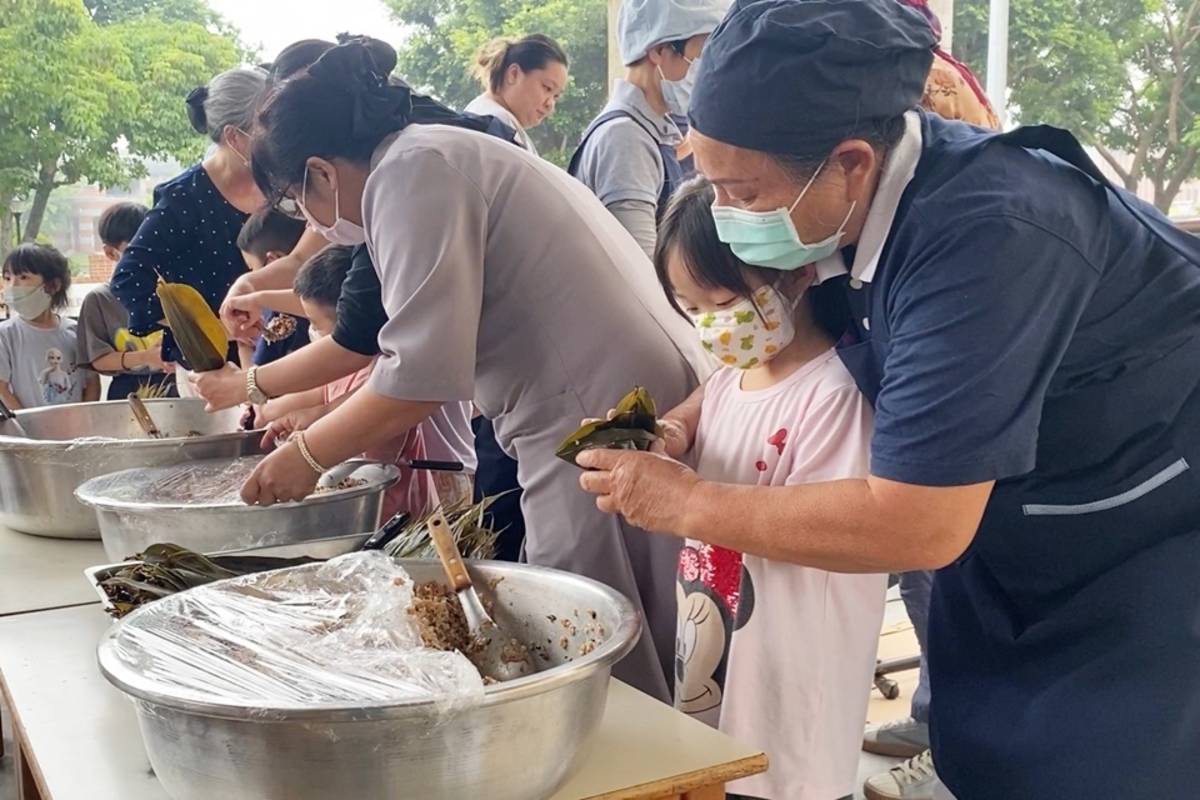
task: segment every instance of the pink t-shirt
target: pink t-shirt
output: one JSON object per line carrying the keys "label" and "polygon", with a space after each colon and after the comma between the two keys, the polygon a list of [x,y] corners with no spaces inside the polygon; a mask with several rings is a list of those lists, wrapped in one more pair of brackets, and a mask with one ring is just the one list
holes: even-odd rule
{"label": "pink t-shirt", "polygon": [[[769,772],[730,784],[729,791],[772,800],[831,800],[854,793],[859,754],[884,607],[886,576],[838,574],[733,552],[688,539],[679,559],[676,705],[769,754]],[[722,367],[707,382],[694,452],[699,474],[706,479],[730,483],[778,486],[867,477],[872,419],[870,407],[833,349],[767,390],[741,390],[742,371]]]}
{"label": "pink t-shirt", "polygon": [[[429,471],[416,471],[400,466],[400,481],[385,493],[381,520],[386,520],[403,510],[414,516],[423,515],[428,509],[432,492],[432,477]],[[400,460],[417,460],[429,458],[424,441],[425,429],[433,423],[427,420],[403,435],[367,451],[362,456],[367,459],[384,463],[396,463]],[[366,383],[374,367],[373,363],[350,375],[327,384],[324,388],[324,400],[327,404],[355,391]]]}

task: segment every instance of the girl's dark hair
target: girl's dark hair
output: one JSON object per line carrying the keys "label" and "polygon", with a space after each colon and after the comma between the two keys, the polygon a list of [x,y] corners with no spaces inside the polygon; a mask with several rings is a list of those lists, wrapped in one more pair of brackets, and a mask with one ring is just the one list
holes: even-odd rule
{"label": "girl's dark hair", "polygon": [[270,64],[264,65],[268,72],[268,83],[272,85],[285,80],[301,70],[306,68],[315,62],[326,52],[337,45],[333,42],[317,39],[306,39],[295,42],[284,48]]}
{"label": "girl's dark hair", "polygon": [[497,38],[484,45],[477,53],[474,73],[485,89],[495,93],[501,89],[506,71],[515,63],[524,73],[545,68],[554,62],[568,67],[568,58],[562,47],[549,37],[542,34],[531,34],[519,39]]}
{"label": "girl's dark hair", "polygon": [[52,246],[29,243],[18,246],[7,254],[4,260],[2,270],[4,276],[33,274],[40,276],[46,286],[57,281],[57,287],[51,298],[51,309],[57,311],[67,306],[71,277],[68,261],[62,253]]}
{"label": "girl's dark hair", "polygon": [[304,232],[306,225],[304,221],[287,215],[270,206],[266,206],[253,213],[242,226],[237,239],[237,246],[239,250],[250,253],[263,261],[270,252],[290,253],[294,249]]}
{"label": "girl's dark hair", "polygon": [[97,224],[97,234],[103,244],[114,248],[132,241],[148,212],[145,206],[136,202],[124,201],[108,206],[102,213]]}
{"label": "girl's dark hair", "polygon": [[[677,253],[696,282],[706,288],[727,290],[740,297],[751,298],[755,290],[746,278],[753,274],[769,284],[784,274],[777,270],[748,265],[738,259],[727,244],[720,241],[711,212],[715,197],[715,190],[707,179],[701,176],[686,182],[675,192],[659,226],[654,262],[659,281],[676,311],[684,317],[688,316],[679,305],[667,271],[671,253]],[[833,338],[839,338],[846,330],[849,318],[844,295],[835,283],[811,286],[805,294],[811,306],[814,321]]]}
{"label": "girl's dark hair", "polygon": [[328,246],[306,261],[299,271],[294,281],[294,291],[299,299],[336,309],[343,284],[352,264],[352,256],[354,248],[342,246]]}
{"label": "girl's dark hair", "polygon": [[397,62],[395,51],[386,43],[364,37],[345,37],[345,42],[326,51],[311,65],[270,88],[260,108],[251,151],[251,167],[255,182],[272,204],[301,185],[309,157],[343,158],[359,163],[366,163],[383,138],[414,123],[474,124],[479,130],[485,126],[467,121],[456,112],[427,97],[413,93],[405,83],[388,77]]}

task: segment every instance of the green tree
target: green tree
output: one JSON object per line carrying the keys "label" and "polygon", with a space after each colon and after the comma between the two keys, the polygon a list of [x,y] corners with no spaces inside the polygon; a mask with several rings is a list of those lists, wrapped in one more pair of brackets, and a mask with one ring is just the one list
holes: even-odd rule
{"label": "green tree", "polygon": [[[105,3],[102,18],[111,21],[100,25],[80,0],[7,0],[0,10],[0,242],[12,242],[12,206],[21,198],[31,203],[22,235],[28,242],[36,238],[54,189],[81,181],[109,186],[124,185],[145,174],[146,159],[174,158],[185,161],[199,157],[205,144],[189,127],[182,100],[188,91],[241,60],[236,41],[214,29],[215,18],[169,19],[157,13],[133,15],[133,3]],[[185,8],[183,0],[161,4]]]}
{"label": "green tree", "polygon": [[398,72],[416,88],[435,95],[455,108],[462,108],[482,90],[471,74],[476,49],[496,35],[517,36],[541,32],[555,39],[569,53],[571,81],[553,117],[530,133],[542,154],[563,165],[588,123],[604,104],[607,91],[607,16],[605,0],[384,0],[396,19],[413,30],[411,37],[401,46]]}
{"label": "green tree", "polygon": [[[1012,0],[1010,9],[1009,108],[1015,120],[1025,123],[1045,122],[1070,129],[1086,144],[1093,146],[1131,191],[1147,178],[1154,189],[1153,203],[1167,212],[1184,182],[1200,174],[1200,0]],[[954,49],[959,57],[984,71],[989,0],[955,0]]]}

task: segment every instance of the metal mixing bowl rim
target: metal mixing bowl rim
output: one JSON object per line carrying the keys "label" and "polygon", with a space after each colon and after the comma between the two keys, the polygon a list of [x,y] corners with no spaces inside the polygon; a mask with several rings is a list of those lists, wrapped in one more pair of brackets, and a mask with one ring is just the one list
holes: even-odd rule
{"label": "metal mixing bowl rim", "polygon": [[[77,487],[73,494],[78,501],[97,510],[129,514],[178,511],[233,512],[266,512],[304,507],[309,508],[334,502],[339,502],[386,491],[395,485],[400,479],[400,471],[397,465],[358,459],[345,463],[359,463],[363,466],[379,466],[383,475],[378,481],[370,481],[362,486],[310,495],[303,500],[278,503],[268,506],[248,505],[238,500],[215,503],[188,503],[152,501],[138,502],[113,500],[95,496],[88,487],[109,480],[119,475],[148,469],[141,467],[126,469],[89,479]],[[163,470],[177,469],[182,466],[200,464],[211,461],[224,461],[228,458],[198,459],[198,460],[160,467],[148,468]]]}
{"label": "metal mixing bowl rim", "polygon": [[[127,446],[134,442],[139,447],[157,448],[167,446],[178,446],[185,442],[209,443],[244,438],[254,435],[261,436],[265,434],[265,428],[248,431],[234,431],[196,437],[184,436],[158,439],[144,438],[127,439],[99,437],[94,442],[86,441],[87,436],[73,439],[37,439],[0,433],[0,450],[47,449],[61,449],[64,445],[70,447],[83,438],[86,442],[77,446],[81,448],[105,448]],[[63,404],[15,411],[19,420],[22,415],[61,410],[75,406],[99,406],[125,404],[124,400]],[[199,404],[204,402],[194,398],[155,398],[144,401],[151,409],[156,405],[168,403],[186,403]]]}
{"label": "metal mixing bowl rim", "polygon": [[[98,645],[97,662],[104,677],[128,696],[152,705],[206,717],[272,723],[283,723],[299,720],[319,720],[330,723],[414,716],[429,716],[439,700],[417,699],[374,705],[358,705],[346,702],[317,704],[301,707],[250,707],[238,704],[196,700],[169,695],[151,686],[118,661],[112,652],[123,625],[154,606],[149,603],[111,626]],[[591,652],[574,660],[528,676],[484,687],[484,698],[480,704],[469,706],[467,710],[495,706],[543,694],[571,683],[601,669],[610,669],[636,646],[642,632],[642,619],[630,600],[619,592],[596,580],[549,567],[494,561],[470,561],[471,566],[497,567],[552,576],[554,580],[583,584],[610,600],[618,609],[618,623],[608,638]],[[400,566],[419,559],[398,559]]]}
{"label": "metal mixing bowl rim", "polygon": [[0,450],[20,450],[59,449],[77,447],[81,449],[129,447],[146,448],[177,447],[186,443],[206,444],[265,435],[265,429],[256,429],[252,431],[239,431],[193,437],[191,436],[156,439],[143,438],[123,439],[101,437],[89,442],[85,436],[81,445],[79,438],[58,440],[46,439],[34,439],[0,434]]}

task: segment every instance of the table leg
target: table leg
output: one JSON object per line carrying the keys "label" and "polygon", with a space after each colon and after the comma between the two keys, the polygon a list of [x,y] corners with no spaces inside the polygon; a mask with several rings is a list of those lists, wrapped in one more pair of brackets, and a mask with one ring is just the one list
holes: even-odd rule
{"label": "table leg", "polygon": [[17,785],[17,800],[44,800],[25,756],[25,744],[19,740],[14,742]]}

